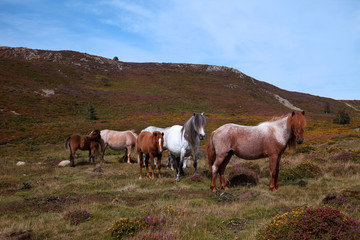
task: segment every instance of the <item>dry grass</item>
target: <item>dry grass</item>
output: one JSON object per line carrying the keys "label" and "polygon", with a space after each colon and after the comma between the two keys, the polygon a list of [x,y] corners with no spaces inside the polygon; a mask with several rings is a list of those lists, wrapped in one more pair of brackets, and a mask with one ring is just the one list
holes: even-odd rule
{"label": "dry grass", "polygon": [[[268,176],[264,173],[260,173],[259,185],[251,187],[233,187],[228,191],[229,200],[220,199],[209,191],[209,180],[204,174],[198,182],[194,182],[184,176],[179,184],[174,182],[174,172],[164,167],[164,177],[160,179],[138,179],[138,164],[118,163],[119,155],[106,155],[106,164],[102,165],[103,173],[92,173],[94,166],[86,163],[86,154],[75,161],[78,165],[74,168],[60,168],[55,165],[68,154],[61,149],[56,147],[51,150],[54,158],[43,158],[40,153],[37,158],[45,160],[37,162],[28,162],[25,166],[15,167],[15,160],[2,165],[0,179],[0,228],[2,237],[13,235],[29,234],[35,239],[62,239],[70,237],[78,239],[111,239],[108,229],[119,217],[135,217],[150,209],[156,213],[168,206],[174,206],[178,214],[167,219],[165,231],[180,239],[254,239],[258,230],[265,225],[276,215],[282,214],[296,207],[305,206],[317,207],[322,205],[322,201],[329,192],[347,189],[360,192],[360,174],[352,169],[359,168],[360,163],[347,162],[337,167],[331,159],[332,154],[321,148],[314,151],[323,151],[321,169],[323,173],[319,178],[304,179],[308,184],[304,187],[291,182],[282,184],[279,193],[273,193],[268,190]],[[91,219],[78,225],[71,225],[65,221],[64,217],[67,212],[80,207],[91,213]],[[293,154],[285,155],[283,161],[294,166],[311,157],[313,154]],[[351,198],[346,205],[338,206],[344,213],[359,219],[360,217],[359,207],[351,205]],[[259,164],[262,172],[268,169],[267,159],[254,161]],[[208,170],[203,157],[199,162],[199,172]],[[234,158],[229,166],[244,161]],[[22,190],[23,183],[28,183],[32,188]],[[185,175],[191,175],[192,169],[188,168]],[[343,172],[338,174],[340,167]]]}

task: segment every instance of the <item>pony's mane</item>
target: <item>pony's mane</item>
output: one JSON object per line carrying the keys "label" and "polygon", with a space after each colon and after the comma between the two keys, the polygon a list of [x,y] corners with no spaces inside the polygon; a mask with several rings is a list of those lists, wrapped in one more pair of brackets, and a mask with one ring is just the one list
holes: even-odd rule
{"label": "pony's mane", "polygon": [[205,119],[202,114],[195,114],[185,123],[181,130],[184,134],[184,138],[188,141],[191,147],[192,151],[194,150],[196,143],[196,139],[198,136],[198,134],[195,128],[196,125],[204,125],[205,123]]}
{"label": "pony's mane", "polygon": [[[288,118],[287,123],[287,125],[290,129],[291,127],[291,113],[285,115],[272,117],[270,120],[264,122],[273,122],[286,118]],[[297,145],[296,143],[296,139],[295,135],[291,132],[290,138],[287,143],[287,147],[292,150],[295,150]],[[263,121],[262,123],[264,123]]]}
{"label": "pony's mane", "polygon": [[269,120],[268,122],[272,122],[282,119],[286,117],[289,117],[290,114],[285,114],[287,115],[277,116],[276,116]]}
{"label": "pony's mane", "polygon": [[128,130],[136,137],[138,137],[138,135],[133,128],[132,130]]}

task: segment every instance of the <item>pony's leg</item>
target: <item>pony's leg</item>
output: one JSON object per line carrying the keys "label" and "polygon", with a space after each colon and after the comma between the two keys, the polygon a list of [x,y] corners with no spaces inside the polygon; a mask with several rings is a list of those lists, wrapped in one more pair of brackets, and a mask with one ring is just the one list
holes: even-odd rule
{"label": "pony's leg", "polygon": [[73,150],[73,149],[70,144],[70,165],[71,167],[75,167],[74,161],[75,151],[77,150]]}
{"label": "pony's leg", "polygon": [[131,145],[126,148],[127,150],[127,163],[131,163],[130,159],[131,161],[130,157],[131,151]]}
{"label": "pony's leg", "polygon": [[104,162],[104,153],[108,145],[109,144],[106,144],[102,141],[100,141],[100,145],[101,151],[100,156],[100,160],[103,165]]}
{"label": "pony's leg", "polygon": [[216,191],[216,178],[219,171],[219,168],[223,160],[222,158],[216,157],[216,159],[213,165],[212,166],[212,174],[210,188],[215,194]]}
{"label": "pony's leg", "polygon": [[182,167],[184,164],[184,157],[186,152],[184,151],[186,150],[181,150],[180,157],[180,170],[179,168],[180,172],[180,175],[184,176],[185,175],[184,171]]}
{"label": "pony's leg", "polygon": [[152,177],[150,178],[154,179],[155,178],[154,175],[155,167],[154,160],[155,162],[154,157],[151,153],[150,155],[150,160],[152,171]]}
{"label": "pony's leg", "polygon": [[138,153],[139,165],[139,179],[142,179],[142,173],[143,161],[143,157],[141,152]]}
{"label": "pony's leg", "polygon": [[186,169],[187,165],[187,159],[184,158],[183,164],[182,167],[184,169]]}
{"label": "pony's leg", "polygon": [[180,157],[176,157],[172,156],[175,161],[175,165],[176,175],[175,181],[178,182],[180,181],[180,171],[181,167],[180,162]]}
{"label": "pony's leg", "polygon": [[277,191],[275,187],[276,171],[277,166],[277,162],[278,156],[277,155],[273,155],[269,157],[269,161],[270,177],[269,189],[274,192],[276,192]]}
{"label": "pony's leg", "polygon": [[174,164],[173,158],[170,153],[168,157],[168,162],[170,162],[171,169],[173,172],[174,168],[173,166]]}
{"label": "pony's leg", "polygon": [[279,167],[281,158],[281,155],[279,155],[277,159],[276,171],[275,178],[275,189],[278,190],[280,189],[278,182],[279,171]]}
{"label": "pony's leg", "polygon": [[145,161],[145,165],[146,169],[147,177],[150,177],[149,168],[149,156],[146,156]]}
{"label": "pony's leg", "polygon": [[159,154],[156,159],[157,159],[157,163],[158,173],[158,178],[161,178],[161,162],[162,154]]}
{"label": "pony's leg", "polygon": [[146,156],[143,152],[142,156],[143,160],[143,167],[145,167],[146,157]]}
{"label": "pony's leg", "polygon": [[194,174],[196,174],[197,170],[197,162],[198,154],[198,150],[195,150],[195,151],[193,155],[193,160]]}
{"label": "pony's leg", "polygon": [[220,189],[224,189],[227,190],[229,189],[226,185],[225,175],[224,174],[226,167],[228,164],[232,156],[232,154],[228,154],[225,158],[223,162],[220,166],[219,168],[220,182]]}

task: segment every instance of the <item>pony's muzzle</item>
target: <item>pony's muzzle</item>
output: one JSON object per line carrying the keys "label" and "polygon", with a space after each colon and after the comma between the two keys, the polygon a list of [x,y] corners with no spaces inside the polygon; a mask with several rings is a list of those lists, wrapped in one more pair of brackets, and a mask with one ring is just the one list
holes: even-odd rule
{"label": "pony's muzzle", "polygon": [[300,139],[296,138],[296,142],[299,144],[302,144],[304,142],[304,138]]}
{"label": "pony's muzzle", "polygon": [[203,140],[205,138],[205,134],[200,134],[199,136],[200,140]]}

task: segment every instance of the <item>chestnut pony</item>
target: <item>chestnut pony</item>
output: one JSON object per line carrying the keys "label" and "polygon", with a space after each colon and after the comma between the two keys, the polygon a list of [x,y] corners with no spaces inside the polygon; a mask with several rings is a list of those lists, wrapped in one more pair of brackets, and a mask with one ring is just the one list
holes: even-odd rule
{"label": "chestnut pony", "polygon": [[75,134],[67,138],[65,142],[65,149],[71,148],[70,149],[70,166],[73,167],[75,166],[74,161],[74,156],[77,149],[84,150],[89,150],[89,161],[90,163],[92,158],[94,164],[95,162],[95,153],[98,152],[98,148],[101,137],[100,132],[99,130],[94,130],[88,135],[79,135]]}
{"label": "chestnut pony", "polygon": [[270,179],[269,189],[275,192],[279,189],[278,181],[279,171],[279,165],[281,157],[287,146],[294,149],[296,147],[296,143],[301,144],[304,140],[304,127],[306,126],[305,111],[300,113],[293,112],[285,116],[273,119],[262,123],[256,126],[244,126],[233,124],[226,124],[213,131],[210,137],[207,147],[207,153],[209,166],[209,170],[212,174],[210,189],[216,193],[216,179],[218,172],[220,176],[220,185],[221,189],[227,189],[224,175],[225,169],[231,158],[234,154],[239,157],[248,160],[258,159],[260,158],[269,157]]}
{"label": "chestnut pony", "polygon": [[143,155],[145,155],[145,165],[148,178],[150,176],[148,167],[149,159],[151,164],[152,172],[152,179],[154,179],[154,170],[155,166],[154,161],[154,157],[158,158],[157,159],[158,173],[159,178],[161,178],[161,160],[163,149],[164,138],[163,137],[164,133],[157,131],[152,132],[144,131],[138,135],[136,143],[136,153],[138,154],[139,166],[140,167],[139,174],[139,179],[142,179],[142,177]]}

